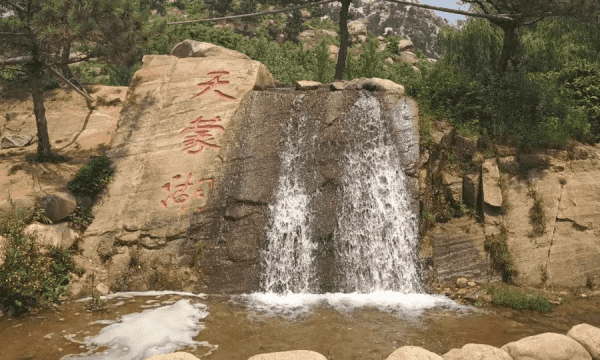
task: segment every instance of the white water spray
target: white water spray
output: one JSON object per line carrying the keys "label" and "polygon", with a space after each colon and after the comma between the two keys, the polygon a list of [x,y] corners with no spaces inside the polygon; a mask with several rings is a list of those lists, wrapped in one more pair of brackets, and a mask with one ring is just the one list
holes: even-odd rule
{"label": "white water spray", "polygon": [[285,125],[284,132],[284,148],[281,154],[281,167],[278,185],[276,192],[276,203],[270,207],[270,219],[268,224],[266,237],[268,245],[262,253],[264,268],[261,287],[265,292],[288,293],[307,293],[313,290],[315,277],[313,263],[316,245],[313,241],[312,227],[313,215],[310,208],[311,202],[311,197],[307,190],[306,177],[306,172],[314,172],[314,166],[309,166],[310,160],[314,158],[316,131],[310,119],[300,113],[298,108],[303,96],[299,96],[295,101],[290,119]]}
{"label": "white water spray", "polygon": [[[383,120],[378,99],[372,95],[360,94],[359,98],[344,120],[352,131],[347,137],[346,147],[339,161],[342,169],[338,198],[337,227],[333,235],[334,259],[324,259],[337,265],[335,288],[342,292],[366,294],[385,291],[400,292],[406,294],[423,292],[418,275],[416,248],[418,241],[418,224],[416,215],[410,206],[410,197],[397,146],[391,133],[391,126]],[[313,180],[316,167],[313,161],[316,142],[316,122],[300,110],[302,95],[295,100],[291,117],[284,129],[284,148],[281,154],[281,167],[275,203],[270,209],[270,220],[267,226],[267,247],[262,253],[264,269],[261,287],[265,293],[292,294],[304,294],[315,293],[320,281],[315,270],[316,240],[313,233],[313,224],[315,215],[311,207],[314,197],[319,195]]]}
{"label": "white water spray", "polygon": [[346,292],[370,293],[380,291],[394,291],[404,293],[421,293],[422,288],[418,275],[416,248],[418,243],[418,226],[417,215],[410,208],[410,193],[397,149],[390,130],[382,118],[379,103],[375,97],[361,95],[347,120],[354,133],[340,161],[343,167],[341,182],[338,215],[338,226],[334,235],[334,241],[341,266],[341,291]]}

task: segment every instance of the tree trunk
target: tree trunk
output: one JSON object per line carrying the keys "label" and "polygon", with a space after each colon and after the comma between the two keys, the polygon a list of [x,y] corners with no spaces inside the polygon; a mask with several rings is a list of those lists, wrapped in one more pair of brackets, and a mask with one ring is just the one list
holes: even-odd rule
{"label": "tree trunk", "polygon": [[503,45],[501,55],[498,63],[497,70],[498,74],[501,75],[505,74],[508,65],[508,61],[514,56],[516,49],[516,43],[517,41],[515,31],[516,27],[513,23],[509,25],[504,25],[500,26],[502,29],[504,34]]}
{"label": "tree trunk", "polygon": [[71,71],[68,64],[70,57],[71,42],[69,40],[63,47],[61,56],[61,60],[62,64],[60,66],[61,71],[64,77],[70,81],[74,85],[81,90],[84,88],[82,86],[79,82],[75,77]]}
{"label": "tree trunk", "polygon": [[36,64],[35,69],[31,77],[31,88],[30,90],[33,98],[34,108],[34,112],[36,119],[38,142],[38,156],[43,159],[51,154],[51,150],[48,132],[47,121],[45,116],[45,112],[43,96],[43,91],[42,78],[43,72],[41,64]]}
{"label": "tree trunk", "polygon": [[335,74],[334,79],[337,81],[342,81],[345,70],[349,36],[347,24],[349,7],[351,0],[341,0],[342,6],[340,12],[340,18],[339,22],[340,30],[340,48],[338,54],[337,65]]}

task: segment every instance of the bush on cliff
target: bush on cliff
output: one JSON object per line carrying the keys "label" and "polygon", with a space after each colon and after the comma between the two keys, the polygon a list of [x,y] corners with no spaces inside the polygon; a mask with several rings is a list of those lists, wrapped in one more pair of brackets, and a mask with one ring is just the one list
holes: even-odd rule
{"label": "bush on cliff", "polygon": [[68,183],[67,188],[77,195],[84,196],[89,196],[93,198],[103,189],[110,180],[114,170],[111,166],[110,158],[103,156],[102,157],[94,158],[79,170],[75,178]]}
{"label": "bush on cliff", "polygon": [[49,304],[58,300],[60,296],[68,292],[69,288],[70,271],[74,270],[74,264],[69,251],[58,248],[41,248],[33,236],[24,234],[24,230],[29,222],[41,219],[41,211],[34,212],[32,217],[28,219],[25,210],[13,209],[13,212],[0,218],[0,234],[6,238],[4,253],[4,263],[0,270],[0,302],[7,308],[11,308],[18,313],[35,306]]}

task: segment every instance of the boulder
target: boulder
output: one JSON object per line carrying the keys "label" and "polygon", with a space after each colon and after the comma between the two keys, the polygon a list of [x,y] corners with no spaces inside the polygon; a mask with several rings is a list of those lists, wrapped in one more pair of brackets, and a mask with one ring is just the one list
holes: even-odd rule
{"label": "boulder", "polygon": [[499,185],[500,179],[500,175],[496,159],[486,159],[482,165],[483,187],[483,199],[484,203],[490,206],[497,208],[501,208],[502,204],[502,193]]}
{"label": "boulder", "polygon": [[322,30],[317,30],[323,35],[327,35],[335,38],[338,34],[336,31],[324,29],[320,29]]}
{"label": "boulder", "polygon": [[459,288],[463,288],[467,287],[468,283],[468,279],[464,278],[465,277],[461,277],[457,279],[456,284]]}
{"label": "boulder", "polygon": [[437,63],[437,59],[429,58],[427,59],[429,63]]}
{"label": "boulder", "polygon": [[363,35],[357,35],[358,40],[363,43],[367,42],[368,39],[367,36]]}
{"label": "boulder", "polygon": [[38,207],[43,210],[43,216],[47,217],[53,224],[67,218],[75,209],[77,206],[77,199],[72,194],[65,192],[57,192],[45,196],[36,203]]}
{"label": "boulder", "polygon": [[545,333],[537,335],[531,336],[506,344],[501,349],[505,351],[515,360],[592,360],[590,355],[580,343],[565,335],[553,333]]}
{"label": "boulder", "polygon": [[600,329],[596,327],[586,324],[580,324],[571,328],[567,334],[567,336],[575,340],[582,345],[591,356],[595,360],[600,360]]}
{"label": "boulder", "polygon": [[299,34],[298,35],[298,40],[310,40],[314,38],[315,38],[315,30],[313,30],[309,29],[304,31]]}
{"label": "boulder", "polygon": [[331,60],[336,60],[339,52],[339,47],[336,45],[331,44],[330,46],[329,44],[328,50],[330,54],[329,56]]}
{"label": "boulder", "polygon": [[34,135],[30,133],[16,134],[6,133],[1,136],[0,144],[1,148],[8,149],[6,148],[24,147],[28,146],[33,141]]}
{"label": "boulder", "polygon": [[479,344],[467,344],[459,349],[453,349],[441,356],[445,360],[513,360],[506,351],[489,345]]}
{"label": "boulder", "polygon": [[385,63],[389,65],[392,65],[394,62],[392,58],[388,57],[385,59]]}
{"label": "boulder", "polygon": [[403,346],[395,351],[386,358],[386,360],[443,360],[442,357],[434,353],[419,347],[413,346]]}
{"label": "boulder", "polygon": [[386,27],[384,30],[384,37],[387,37],[394,34],[393,30],[394,29],[390,27]]}
{"label": "boulder", "polygon": [[58,247],[62,249],[69,249],[79,238],[77,232],[69,227],[68,223],[63,223],[52,225],[33,223],[24,228],[24,234],[35,237],[36,243],[45,247]]}
{"label": "boulder", "polygon": [[303,350],[294,350],[292,351],[278,352],[261,354],[250,357],[248,360],[328,360],[325,356],[313,351]]}
{"label": "boulder", "polygon": [[400,56],[400,61],[414,65],[418,63],[418,60],[415,54],[409,51],[403,51]]}
{"label": "boulder", "polygon": [[403,39],[398,42],[398,51],[401,52],[408,51],[413,49],[413,44],[411,40],[407,40]]}
{"label": "boulder", "polygon": [[366,18],[360,18],[360,19],[353,21],[349,22],[348,25],[348,31],[350,35],[359,35],[366,36],[367,34],[367,29]]}
{"label": "boulder", "polygon": [[170,54],[179,58],[200,57],[213,57],[235,59],[244,59],[248,60],[250,59],[247,55],[222,47],[209,43],[187,39],[175,45]]}
{"label": "boulder", "polygon": [[109,293],[110,292],[110,288],[105,284],[103,283],[101,283],[97,285],[95,289],[101,294],[99,295],[105,295]]}
{"label": "boulder", "polygon": [[177,352],[175,353],[159,355],[154,355],[147,359],[149,360],[198,360],[200,359],[191,354],[184,352]]}
{"label": "boulder", "polygon": [[301,14],[302,18],[307,19],[311,17],[311,13],[310,12],[305,10],[301,10]]}
{"label": "boulder", "polygon": [[419,68],[413,65],[412,64],[412,69],[415,71],[419,72],[421,70]]}
{"label": "boulder", "polygon": [[403,96],[405,94],[405,90],[403,86],[395,83],[391,80],[376,78],[358,78],[350,81],[348,83],[349,86],[372,91],[379,91],[390,92],[395,94],[399,96]]}
{"label": "boulder", "polygon": [[480,174],[467,174],[463,176],[463,183],[462,198],[464,203],[471,208],[477,209],[479,205],[477,201],[478,201],[480,186],[479,188],[480,178]]}
{"label": "boulder", "polygon": [[295,86],[296,90],[314,90],[318,89],[319,86],[322,85],[320,82],[312,81],[301,80],[301,81],[296,82]]}

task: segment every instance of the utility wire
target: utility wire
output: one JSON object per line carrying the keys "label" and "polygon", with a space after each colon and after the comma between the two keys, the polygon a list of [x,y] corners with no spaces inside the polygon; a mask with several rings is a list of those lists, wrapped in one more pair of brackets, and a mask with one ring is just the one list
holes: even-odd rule
{"label": "utility wire", "polygon": [[192,23],[209,21],[226,20],[235,19],[265,15],[291,11],[292,10],[308,8],[320,5],[340,1],[338,0],[327,0],[323,1],[314,3],[310,3],[298,6],[283,9],[268,11],[257,13],[239,15],[216,18],[207,19],[193,20],[184,21],[167,23],[167,25],[172,25],[187,24]]}

